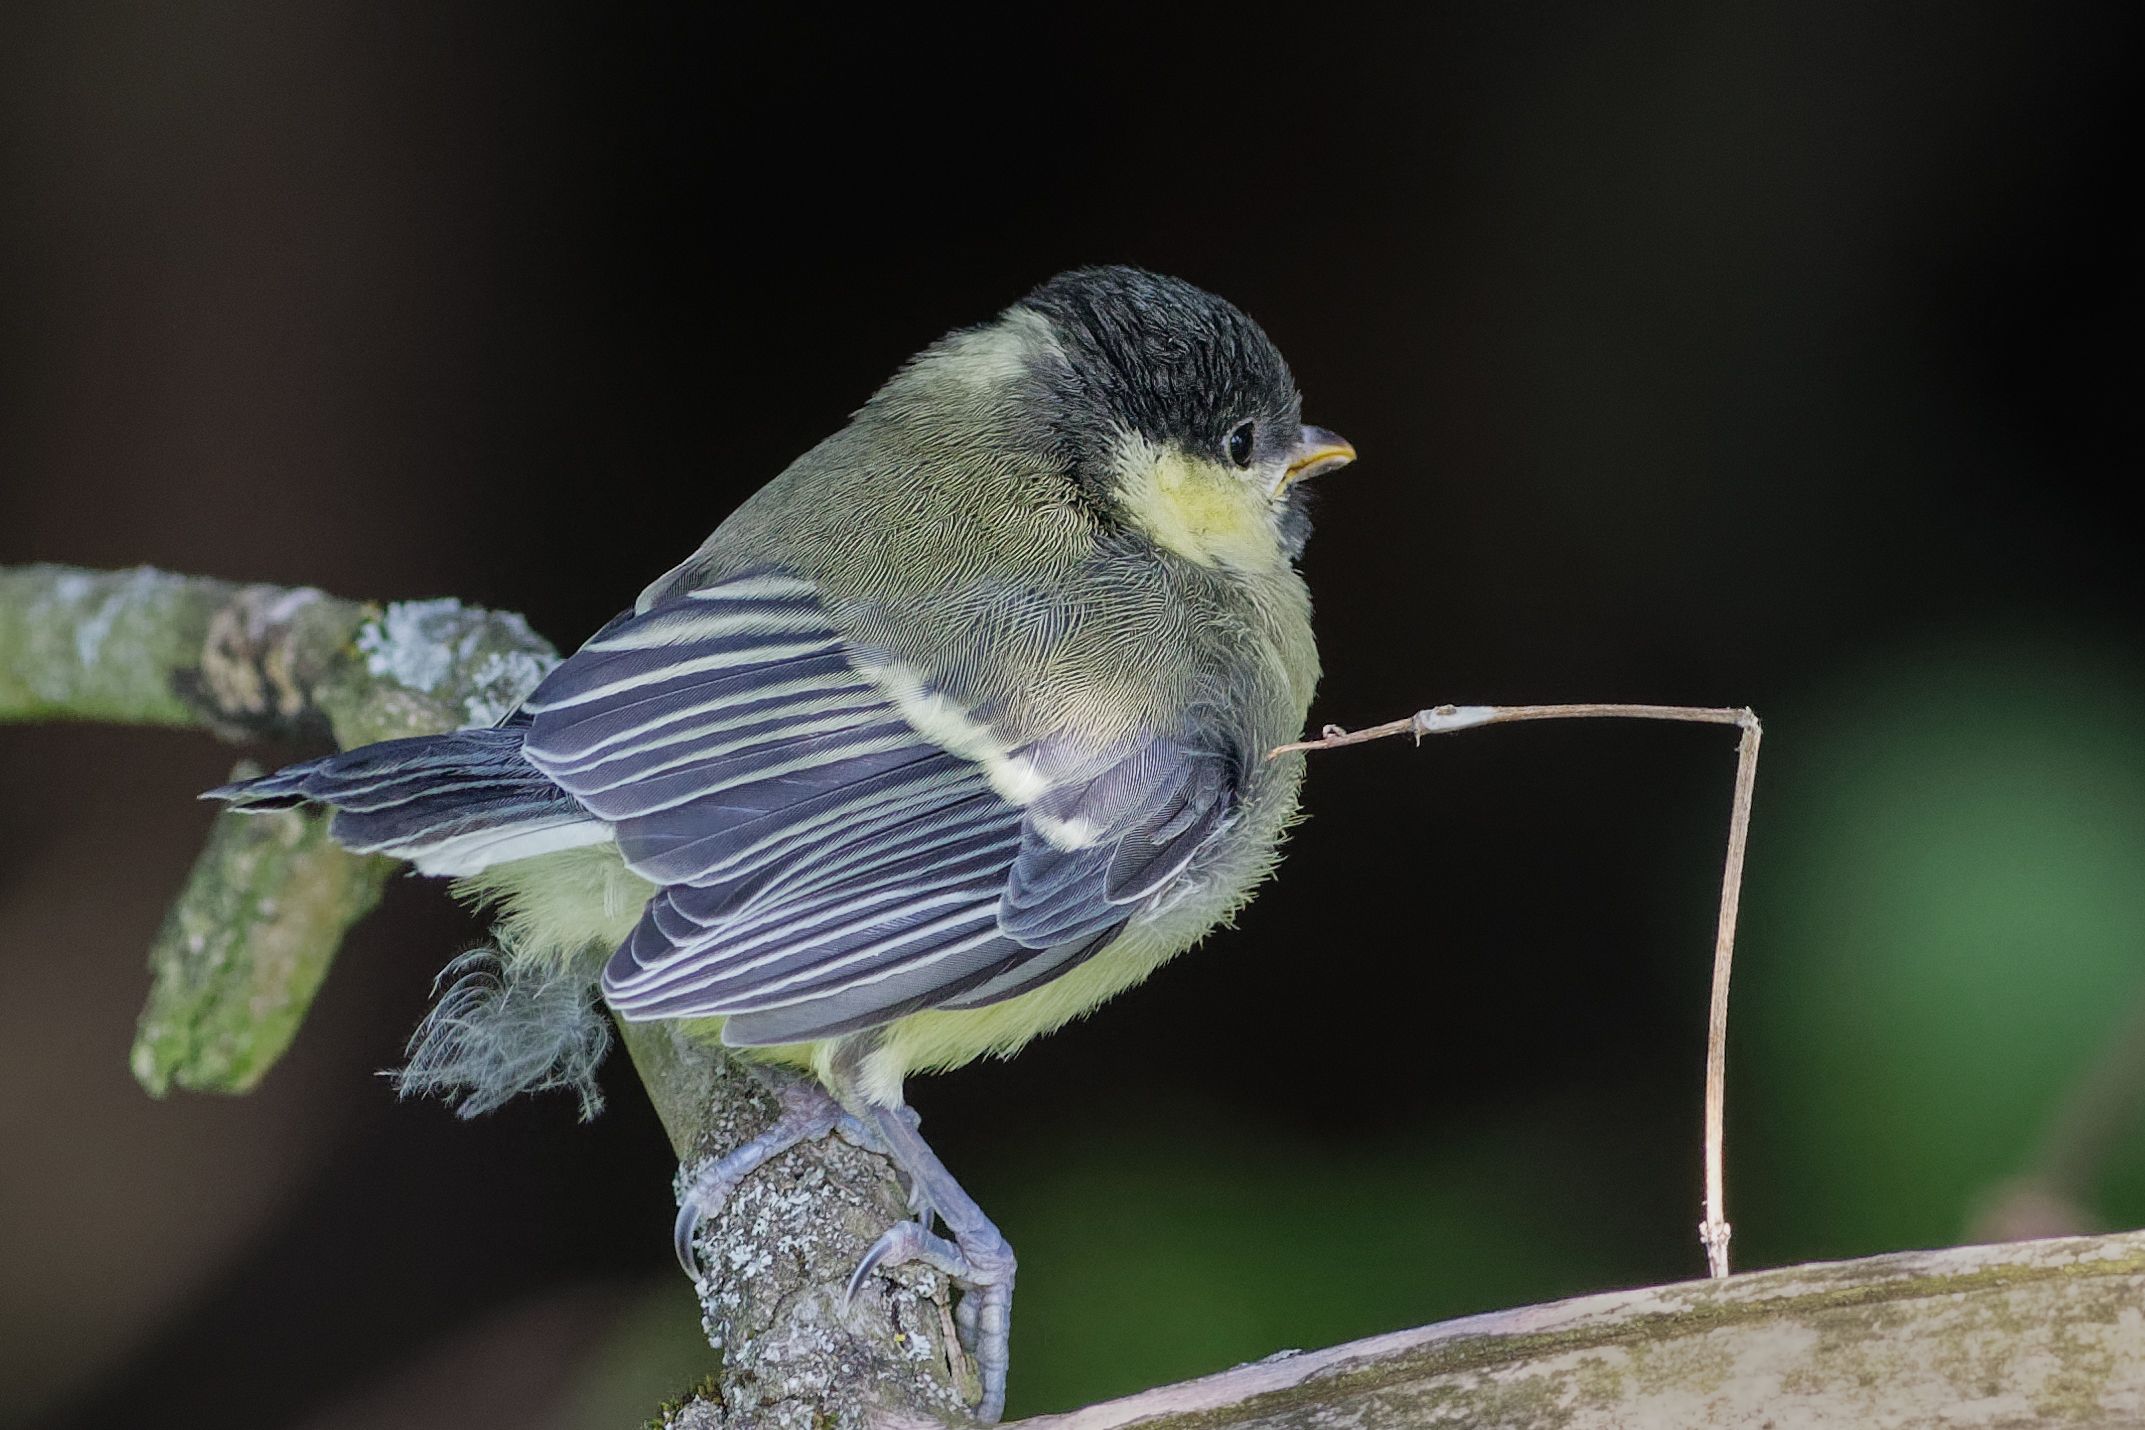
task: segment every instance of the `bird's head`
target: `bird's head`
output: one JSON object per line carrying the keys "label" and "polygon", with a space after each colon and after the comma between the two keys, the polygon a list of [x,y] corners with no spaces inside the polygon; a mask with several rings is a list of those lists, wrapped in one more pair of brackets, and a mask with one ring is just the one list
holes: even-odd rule
{"label": "bird's head", "polygon": [[1308,533],[1301,482],[1353,460],[1354,448],[1330,431],[1301,424],[1301,400],[1287,363],[1261,328],[1234,305],[1185,281],[1128,267],[1096,267],[1065,272],[1034,290],[1006,316],[1016,324],[1040,317],[1050,339],[1034,369],[1039,397],[1067,466],[1143,535],[1197,562],[1257,566],[1295,557]]}
{"label": "bird's head", "polygon": [[1301,424],[1301,400],[1286,362],[1260,327],[1235,306],[1185,281],[1128,267],[1073,269],[1036,288],[990,325],[958,333],[922,357],[913,375],[996,395],[1024,447],[1040,448],[1105,518],[1198,564],[1260,569],[1286,564],[1297,556],[1308,534],[1303,482],[1354,460],[1354,447],[1330,431]]}

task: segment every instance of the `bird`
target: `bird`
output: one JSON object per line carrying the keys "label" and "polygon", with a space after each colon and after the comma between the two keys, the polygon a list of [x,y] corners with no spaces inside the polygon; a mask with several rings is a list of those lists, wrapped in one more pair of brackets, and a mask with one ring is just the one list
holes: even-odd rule
{"label": "bird", "polygon": [[1236,306],[1188,282],[1132,267],[1099,265],[1056,275],[983,324],[958,328],[912,357],[840,428],[763,486],[494,725],[361,746],[207,792],[241,811],[324,806],[341,845],[400,858],[496,911],[503,970],[459,981],[413,1040],[411,1080],[463,1086],[465,1112],[588,1072],[586,1019],[675,1020],[777,1079],[779,1115],[765,1133],[702,1166],[683,1194],[673,1240],[695,1277],[697,1231],[749,1172],[804,1140],[841,1132],[889,1155],[907,1177],[918,1215],[891,1227],[855,1269],[852,1297],[880,1268],[925,1261],[960,1288],[959,1332],[980,1373],[980,1420],[1003,1414],[1015,1256],[1008,1241],[929,1148],[904,1097],[909,1077],[1010,1053],[1129,988],[1233,916],[1271,872],[1298,809],[1302,755],[1270,753],[1301,733],[1320,669],[1300,557],[1309,533],[1308,482],[1355,459],[1350,443],[1303,420],[1295,377],[1268,335]]}

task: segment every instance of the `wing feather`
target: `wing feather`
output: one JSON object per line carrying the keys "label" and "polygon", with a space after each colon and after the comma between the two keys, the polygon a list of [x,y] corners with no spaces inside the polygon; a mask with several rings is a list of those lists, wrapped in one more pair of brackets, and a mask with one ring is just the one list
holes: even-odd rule
{"label": "wing feather", "polygon": [[966,724],[957,752],[908,721],[828,618],[809,583],[779,572],[753,572],[679,595],[614,622],[548,678],[527,703],[526,759],[614,830],[627,864],[660,887],[604,973],[605,998],[625,1018],[725,1016],[729,1042],[759,1044],[830,1037],[931,1007],[977,1007],[1039,986],[1092,956],[1191,862],[1232,810],[1237,765],[1189,738],[1146,738],[1057,760],[1047,740],[999,752],[1032,761],[1044,779],[1025,806],[994,787]]}

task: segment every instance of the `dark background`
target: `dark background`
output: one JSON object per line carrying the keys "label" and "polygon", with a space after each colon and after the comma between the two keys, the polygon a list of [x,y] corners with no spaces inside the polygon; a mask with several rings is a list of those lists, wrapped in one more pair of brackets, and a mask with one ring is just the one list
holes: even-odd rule
{"label": "dark background", "polygon": [[[1362,724],[1437,702],[1610,699],[1754,705],[1767,719],[1732,1042],[1729,1197],[1743,1267],[1946,1242],[2017,1227],[2010,1180],[2069,1162],[2060,1126],[2100,1129],[2032,1227],[2145,1223],[2145,1142],[2121,1062],[2145,1035],[2145,698],[2137,572],[2139,240],[2133,219],[2136,6],[1441,4],[1407,15],[1100,10],[862,27],[813,9],[599,17],[578,6],[179,6],[109,2],[7,6],[0,26],[0,560],[158,566],[391,599],[446,594],[517,610],[570,646],[849,411],[909,352],[1070,264],[1132,260],[1215,288],[1260,318],[1295,365],[1310,417],[1352,437],[1363,460],[1327,485],[1307,561],[1328,672],[1312,720]],[[1012,1409],[1049,1410],[1268,1353],[1524,1301],[1697,1274],[1699,1076],[1713,908],[1733,756],[1725,731],[1597,724],[1529,727],[1318,756],[1290,861],[1241,926],[1023,1057],[917,1085],[935,1142],[1023,1253]],[[583,1128],[556,1097],[467,1125],[381,1085],[442,961],[481,936],[435,885],[403,880],[346,949],[290,1058],[251,1099],[149,1101],[125,1068],[146,945],[210,818],[192,798],[233,756],[195,735],[42,727],[0,737],[0,1423],[262,1426],[626,1425],[707,1367],[668,1247],[670,1162],[621,1058],[608,1116]]]}

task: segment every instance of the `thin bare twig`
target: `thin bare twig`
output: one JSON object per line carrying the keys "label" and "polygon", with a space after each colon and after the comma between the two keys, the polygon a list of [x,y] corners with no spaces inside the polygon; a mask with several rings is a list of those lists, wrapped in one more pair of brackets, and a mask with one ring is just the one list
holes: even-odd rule
{"label": "thin bare twig", "polygon": [[1737,726],[1741,735],[1716,934],[1708,1024],[1704,1103],[1704,1218],[1698,1229],[1711,1277],[1729,1274],[1728,1246],[1733,1231],[1725,1216],[1723,1157],[1727,1012],[1735,933],[1762,727],[1751,709],[1607,703],[1570,703],[1508,706],[1437,706],[1397,720],[1355,731],[1328,725],[1318,739],[1279,745],[1268,757],[1348,746],[1401,735],[1421,737],[1522,721],[1589,718],[1642,719]]}

